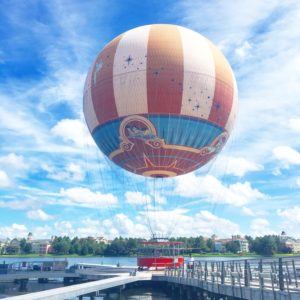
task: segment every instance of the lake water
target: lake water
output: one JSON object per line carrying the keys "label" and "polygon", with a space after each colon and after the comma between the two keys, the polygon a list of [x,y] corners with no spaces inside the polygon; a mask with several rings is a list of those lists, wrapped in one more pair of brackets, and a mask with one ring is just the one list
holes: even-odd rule
{"label": "lake water", "polygon": [[[137,261],[136,257],[66,257],[68,258],[60,257],[36,257],[34,258],[21,257],[17,258],[1,258],[0,263],[7,263],[30,262],[45,261],[62,260],[66,259],[68,262],[68,267],[78,263],[91,263],[108,265],[133,266],[137,266]],[[175,298],[169,298],[162,290],[150,288],[140,289],[130,290],[122,292],[122,295],[111,295],[112,298],[107,297],[97,297],[98,299],[133,300],[169,300]],[[63,283],[58,281],[46,283],[38,283],[30,280],[27,285],[27,293],[39,291],[63,286]],[[0,298],[4,298],[10,296],[19,295],[25,293],[19,291],[19,285],[12,283],[0,283]],[[195,259],[208,260],[216,260],[220,261],[225,260],[232,260],[241,259],[243,258],[213,257],[202,257]]]}
{"label": "lake water", "polygon": [[[62,257],[37,257],[31,258],[23,257],[25,258],[20,257],[16,258],[0,258],[0,263],[4,262],[6,263],[27,262],[45,261],[62,260],[67,260],[69,266],[79,263],[90,263],[110,265],[115,265],[119,264],[121,266],[137,266],[137,257],[66,257],[60,256]],[[195,258],[195,260],[212,260],[217,261],[246,259],[242,257],[222,257],[216,256],[218,257],[203,257]],[[247,259],[251,259],[251,257],[247,257]]]}
{"label": "lake water", "polygon": [[56,261],[67,260],[68,262],[68,266],[71,266],[75,264],[82,263],[102,264],[109,265],[115,265],[119,264],[122,266],[135,266],[137,265],[137,261],[136,257],[37,257],[31,258],[23,257],[25,258],[20,257],[16,258],[4,258],[0,259],[0,263],[4,262],[9,264],[10,263],[23,262],[52,261],[58,260]]}

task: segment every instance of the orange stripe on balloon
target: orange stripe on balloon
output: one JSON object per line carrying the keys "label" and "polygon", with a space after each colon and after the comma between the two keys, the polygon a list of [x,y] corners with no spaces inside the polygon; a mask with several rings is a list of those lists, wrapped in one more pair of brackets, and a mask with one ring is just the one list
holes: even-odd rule
{"label": "orange stripe on balloon", "polygon": [[183,62],[183,50],[180,32],[176,26],[168,25],[152,25],[150,30],[148,43],[147,56],[147,91],[148,113],[167,113],[179,114],[181,110],[182,98],[184,69]]}
{"label": "orange stripe on balloon", "polygon": [[94,68],[93,72],[92,85],[92,98],[95,111],[98,120],[100,125],[110,120],[114,119],[118,117],[115,101],[113,85],[113,67],[114,59],[117,47],[123,35],[117,37],[106,46],[97,58]]}
{"label": "orange stripe on balloon", "polygon": [[216,79],[214,96],[209,118],[208,120],[222,127],[226,125],[232,108],[234,89],[234,84],[232,72],[230,67],[226,59],[220,51],[209,41],[208,42],[212,52],[215,64],[215,75]]}

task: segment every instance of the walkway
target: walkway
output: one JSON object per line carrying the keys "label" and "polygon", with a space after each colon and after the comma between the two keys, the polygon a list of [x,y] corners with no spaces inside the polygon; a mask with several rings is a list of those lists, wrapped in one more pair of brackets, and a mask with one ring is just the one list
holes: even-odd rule
{"label": "walkway", "polygon": [[145,273],[140,275],[132,276],[125,276],[117,277],[106,279],[80,284],[39,292],[27,294],[22,295],[13,297],[5,298],[11,300],[59,300],[68,299],[84,295],[95,293],[101,290],[124,285],[130,283],[145,280],[151,280],[151,273]]}

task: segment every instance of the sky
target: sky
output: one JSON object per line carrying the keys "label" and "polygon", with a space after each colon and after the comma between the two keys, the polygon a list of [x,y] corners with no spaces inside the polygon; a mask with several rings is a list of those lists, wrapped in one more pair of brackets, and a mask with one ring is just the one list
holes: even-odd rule
{"label": "sky", "polygon": [[[86,236],[103,236],[109,239],[119,236],[128,237],[150,237],[151,231],[162,236],[208,236],[229,237],[233,234],[260,236],[267,234],[279,234],[283,230],[291,236],[300,238],[300,137],[300,26],[300,2],[291,0],[200,1],[190,0],[139,1],[95,0],[79,1],[73,0],[41,1],[1,0],[0,5],[0,238],[26,237],[29,231],[36,238],[47,238],[53,235]],[[83,86],[89,67],[103,47],[116,36],[134,27],[157,23],[169,23],[187,27],[200,33],[212,41],[224,54],[232,66],[237,82],[239,93],[238,117],[231,138],[216,160],[201,170],[171,179],[160,180],[146,179],[121,170],[100,153],[87,130],[82,111]]]}

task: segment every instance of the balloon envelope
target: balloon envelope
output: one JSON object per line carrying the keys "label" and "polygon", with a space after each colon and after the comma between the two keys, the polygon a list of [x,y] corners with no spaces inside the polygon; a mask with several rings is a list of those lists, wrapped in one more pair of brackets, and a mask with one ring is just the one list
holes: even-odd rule
{"label": "balloon envelope", "polygon": [[96,143],[103,153],[122,168],[137,174],[154,177],[168,177],[188,173],[204,165],[219,153],[226,142],[232,129],[236,113],[237,91],[235,79],[230,66],[221,52],[207,39],[194,31],[175,25],[161,25],[156,24],[136,28],[121,34],[104,47],[90,68],[85,85],[83,106],[85,118],[90,131]]}

